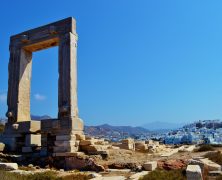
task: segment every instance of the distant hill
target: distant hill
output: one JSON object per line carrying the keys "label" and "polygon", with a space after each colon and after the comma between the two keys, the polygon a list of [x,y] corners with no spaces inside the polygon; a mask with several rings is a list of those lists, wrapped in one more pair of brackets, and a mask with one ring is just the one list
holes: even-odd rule
{"label": "distant hill", "polygon": [[[37,120],[38,121],[44,119],[51,119],[51,117],[47,115],[40,116],[36,115],[31,115],[31,119],[33,120]],[[7,120],[7,118],[0,118],[0,122],[1,124],[5,124],[5,123]]]}
{"label": "distant hill", "polygon": [[159,131],[168,130],[172,130],[177,129],[183,127],[184,124],[182,123],[173,123],[165,122],[155,121],[157,122],[153,122],[147,123],[141,126],[151,131]]}
{"label": "distant hill", "polygon": [[141,127],[121,126],[113,126],[106,124],[102,124],[104,125],[94,126],[85,126],[85,133],[95,136],[104,135],[121,134],[121,135],[125,134],[132,135],[136,135],[141,134],[148,133],[150,132],[146,129]]}
{"label": "distant hill", "polygon": [[47,119],[51,119],[51,117],[47,115],[40,116],[36,115],[31,115],[31,119],[34,120],[38,120]]}

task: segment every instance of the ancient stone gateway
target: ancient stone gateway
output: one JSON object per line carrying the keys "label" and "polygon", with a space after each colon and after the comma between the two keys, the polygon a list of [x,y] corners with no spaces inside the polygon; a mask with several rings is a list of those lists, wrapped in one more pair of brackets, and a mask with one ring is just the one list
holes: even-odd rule
{"label": "ancient stone gateway", "polygon": [[[76,143],[76,134],[80,137],[83,133],[83,121],[78,117],[77,94],[77,61],[76,57],[77,47],[76,21],[71,17],[46,25],[11,36],[10,41],[10,58],[8,68],[9,73],[8,84],[8,99],[7,97],[8,110],[6,114],[8,118],[3,137],[3,140],[9,148],[10,150],[28,152],[32,151],[33,144],[37,144],[43,148],[41,149],[50,152],[50,144],[53,145],[53,152],[74,152],[78,151],[78,143]],[[51,119],[39,121],[31,120],[30,113],[30,88],[32,65],[32,53],[36,51],[43,50],[55,46],[59,46],[59,69],[58,92],[58,115],[57,119]]]}

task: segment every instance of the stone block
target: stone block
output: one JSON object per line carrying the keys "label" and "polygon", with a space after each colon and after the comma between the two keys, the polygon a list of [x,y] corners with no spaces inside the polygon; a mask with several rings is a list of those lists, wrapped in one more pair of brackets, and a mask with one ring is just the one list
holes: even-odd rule
{"label": "stone block", "polygon": [[208,167],[208,171],[221,171],[221,166],[218,164],[212,161],[207,158],[203,158],[205,159],[200,159],[201,162],[205,164],[203,165],[206,165]]}
{"label": "stone block", "polygon": [[52,121],[52,125],[51,128],[54,129],[59,129],[60,127],[60,122],[58,121]]}
{"label": "stone block", "polygon": [[123,145],[124,144],[129,144],[134,143],[134,139],[128,138],[129,139],[124,139],[121,141]]}
{"label": "stone block", "polygon": [[27,136],[26,134],[25,141],[25,146],[41,146],[41,135],[39,134],[28,134]]}
{"label": "stone block", "polygon": [[84,134],[76,134],[76,140],[81,140],[79,141],[84,140],[86,139],[86,138]]}
{"label": "stone block", "polygon": [[32,133],[39,132],[41,129],[41,122],[39,121],[25,121],[21,122],[17,122],[16,125],[16,129],[14,124],[6,123],[4,133],[7,134],[25,133]]}
{"label": "stone block", "polygon": [[147,162],[143,164],[143,168],[147,171],[152,171],[156,169],[157,167],[157,161],[150,161],[148,162]]}
{"label": "stone block", "polygon": [[188,165],[186,171],[187,180],[203,180],[201,172],[201,169],[199,165]]}
{"label": "stone block", "polygon": [[87,146],[82,146],[81,148],[82,150],[87,152],[88,153],[94,153],[100,151],[104,151],[108,149],[108,146],[103,145],[105,146],[101,145],[89,145]]}
{"label": "stone block", "polygon": [[154,144],[157,146],[159,146],[159,141],[154,141]]}
{"label": "stone block", "polygon": [[7,149],[7,150],[12,151],[16,151],[17,145],[16,137],[12,137],[14,136],[10,137],[2,137],[1,140],[5,145]]}
{"label": "stone block", "polygon": [[47,156],[48,154],[47,148],[41,148],[40,152],[40,156],[43,157]]}
{"label": "stone block", "polygon": [[218,176],[222,175],[222,171],[210,171],[208,175],[211,176],[215,176],[213,177]]}
{"label": "stone block", "polygon": [[203,162],[199,161],[201,160],[190,159],[188,162],[189,165],[199,165],[201,169],[201,171],[204,171],[204,167],[205,167]]}
{"label": "stone block", "polygon": [[81,140],[80,142],[80,146],[87,146],[92,145],[96,142],[95,141],[94,139],[90,140]]}
{"label": "stone block", "polygon": [[59,157],[63,157],[74,156],[82,156],[86,155],[82,152],[61,152],[59,153],[53,153],[53,156]]}
{"label": "stone block", "polygon": [[80,141],[78,140],[75,141],[75,146],[79,146],[80,145]]}
{"label": "stone block", "polygon": [[94,171],[98,172],[100,171],[104,171],[105,169],[104,167],[96,163],[96,162],[93,158],[83,157],[78,157],[75,156],[71,157],[65,157],[65,164],[66,170],[71,170],[76,169],[81,170],[88,169],[90,171]]}
{"label": "stone block", "polygon": [[63,141],[59,140],[58,142],[58,140],[54,142],[55,144],[55,146],[75,146],[76,145],[76,141]]}
{"label": "stone block", "polygon": [[80,149],[78,147],[74,146],[55,146],[54,145],[53,150],[54,153],[61,152],[76,152]]}
{"label": "stone block", "polygon": [[135,148],[135,145],[133,144],[120,144],[117,146],[121,148],[119,149],[133,150],[134,152]]}
{"label": "stone block", "polygon": [[136,142],[135,145],[135,150],[138,151],[142,151],[143,152],[147,150],[148,148],[147,144],[144,143],[146,142]]}
{"label": "stone block", "polygon": [[85,136],[85,140],[90,140],[95,139],[91,136]]}
{"label": "stone block", "polygon": [[17,170],[18,168],[18,164],[16,163],[0,163],[0,169],[3,170]]}
{"label": "stone block", "polygon": [[0,143],[0,152],[4,151],[5,145],[4,143]]}
{"label": "stone block", "polygon": [[110,143],[108,141],[100,140],[100,139],[96,141],[95,144],[98,145],[108,145]]}
{"label": "stone block", "polygon": [[154,144],[154,141],[152,140],[147,140],[146,139],[145,144]]}
{"label": "stone block", "polygon": [[59,120],[51,119],[47,119],[45,120],[41,120],[41,131],[46,133],[52,129],[52,123],[53,121],[57,121]]}
{"label": "stone block", "polygon": [[112,146],[111,149],[115,149],[116,150],[120,149],[120,147],[114,146]]}
{"label": "stone block", "polygon": [[32,149],[32,147],[22,147],[22,152],[25,153],[29,153],[33,152]]}
{"label": "stone block", "polygon": [[57,141],[65,141],[74,140],[72,141],[76,140],[76,135],[57,135],[56,138]]}

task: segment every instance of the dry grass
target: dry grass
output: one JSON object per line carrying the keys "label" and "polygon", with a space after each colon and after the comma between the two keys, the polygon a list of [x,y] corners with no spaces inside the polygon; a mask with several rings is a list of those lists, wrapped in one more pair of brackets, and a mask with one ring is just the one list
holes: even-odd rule
{"label": "dry grass", "polygon": [[27,175],[22,175],[17,173],[13,173],[5,171],[0,171],[0,179],[3,180],[85,180],[89,179],[87,175],[82,174],[78,173],[75,173],[63,176],[59,176],[58,173],[57,173],[53,171],[48,171],[40,173],[38,173]]}
{"label": "dry grass", "polygon": [[139,179],[142,180],[186,180],[186,178],[185,171],[181,170],[168,170],[170,171],[164,170],[156,170],[154,171],[153,171],[146,175],[142,178]]}

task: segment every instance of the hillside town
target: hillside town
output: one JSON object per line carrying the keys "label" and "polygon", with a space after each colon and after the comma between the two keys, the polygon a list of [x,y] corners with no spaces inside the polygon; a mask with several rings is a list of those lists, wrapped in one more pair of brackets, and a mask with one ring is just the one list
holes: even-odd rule
{"label": "hillside town", "polygon": [[170,144],[174,145],[179,144],[222,144],[222,121],[218,120],[200,120],[193,123],[184,126],[175,130],[165,130],[164,132],[160,131],[150,131],[146,129],[142,128],[126,126],[125,127],[105,125],[97,126],[87,126],[85,129],[86,134],[94,136],[98,138],[103,138],[108,140],[112,142],[117,142],[127,138],[133,138],[137,140],[147,140],[151,139],[153,140],[157,140],[164,144]]}
{"label": "hillside town", "polygon": [[164,136],[162,141],[166,144],[221,144],[222,142],[222,122],[219,120],[201,120],[194,123],[184,126],[184,127],[177,130],[171,131]]}

